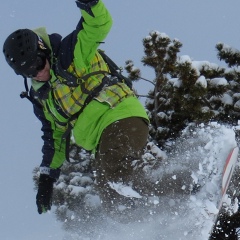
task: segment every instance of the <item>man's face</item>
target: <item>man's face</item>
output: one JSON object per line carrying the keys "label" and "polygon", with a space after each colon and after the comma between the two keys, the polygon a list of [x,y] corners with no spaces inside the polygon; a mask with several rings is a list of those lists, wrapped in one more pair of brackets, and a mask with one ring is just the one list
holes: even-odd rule
{"label": "man's face", "polygon": [[25,68],[25,69],[22,74],[22,75],[35,80],[40,81],[45,81],[43,82],[50,80],[50,68],[51,70],[50,64],[46,56],[43,52],[39,51],[37,54],[36,59],[32,61],[32,62],[28,68]]}
{"label": "man's face", "polygon": [[50,80],[50,65],[48,60],[46,58],[46,62],[44,68],[37,73],[37,74],[33,79],[38,81],[42,81],[44,82]]}

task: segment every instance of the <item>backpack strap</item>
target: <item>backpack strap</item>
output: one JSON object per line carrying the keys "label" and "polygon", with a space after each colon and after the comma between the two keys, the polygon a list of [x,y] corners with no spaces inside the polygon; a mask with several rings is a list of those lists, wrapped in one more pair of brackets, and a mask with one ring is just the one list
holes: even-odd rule
{"label": "backpack strap", "polygon": [[102,74],[106,74],[114,76],[118,78],[120,82],[123,82],[127,84],[130,89],[132,89],[132,81],[128,78],[122,75],[121,70],[113,61],[113,60],[108,57],[103,50],[98,49],[98,52],[102,57],[105,63],[108,65],[110,72],[101,70],[89,73],[85,75],[80,78],[70,73],[65,69],[62,66],[59,58],[57,58],[55,63],[53,67],[56,74],[67,80],[67,81],[63,82],[70,87],[76,87],[83,82],[93,75]]}
{"label": "backpack strap", "polygon": [[104,51],[100,49],[98,49],[98,52],[102,57],[105,62],[108,66],[110,70],[110,72],[112,76],[116,76],[119,80],[123,82],[131,89],[132,89],[132,81],[128,78],[122,75],[122,71],[111,58],[107,55],[106,55]]}
{"label": "backpack strap", "polygon": [[107,71],[105,71],[101,70],[89,73],[85,75],[80,78],[74,75],[63,68],[61,64],[60,59],[57,59],[54,65],[53,66],[54,72],[55,72],[57,76],[61,76],[64,80],[65,79],[67,80],[62,82],[70,87],[76,87],[78,86],[90,77],[94,75],[101,74],[111,74]]}

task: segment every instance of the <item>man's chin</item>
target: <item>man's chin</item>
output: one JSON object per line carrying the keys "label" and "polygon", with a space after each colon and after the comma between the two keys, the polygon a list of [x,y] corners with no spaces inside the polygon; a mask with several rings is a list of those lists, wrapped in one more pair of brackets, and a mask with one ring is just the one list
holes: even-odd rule
{"label": "man's chin", "polygon": [[35,80],[45,82],[50,80],[51,78],[50,74],[46,75],[38,76],[35,78]]}

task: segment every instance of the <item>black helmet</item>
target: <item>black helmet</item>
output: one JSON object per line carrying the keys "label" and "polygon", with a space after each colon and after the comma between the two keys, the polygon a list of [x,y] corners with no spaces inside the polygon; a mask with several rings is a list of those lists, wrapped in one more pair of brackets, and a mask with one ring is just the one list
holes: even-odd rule
{"label": "black helmet", "polygon": [[31,68],[38,60],[39,56],[46,59],[50,53],[50,51],[39,36],[31,30],[27,29],[19,29],[8,36],[4,43],[3,47],[3,51],[5,58],[7,62],[14,70],[17,74],[25,76],[34,76],[36,73],[36,69]]}

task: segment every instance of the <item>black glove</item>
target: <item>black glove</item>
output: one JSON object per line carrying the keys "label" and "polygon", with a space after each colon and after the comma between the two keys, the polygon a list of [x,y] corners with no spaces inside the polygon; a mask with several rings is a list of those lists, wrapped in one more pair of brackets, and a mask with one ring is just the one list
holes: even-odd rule
{"label": "black glove", "polygon": [[86,11],[87,13],[93,17],[94,17],[94,15],[91,9],[92,6],[96,5],[99,1],[100,0],[76,0],[76,3],[79,8]]}
{"label": "black glove", "polygon": [[88,4],[91,6],[92,6],[99,2],[99,0],[76,0],[76,1],[81,3]]}
{"label": "black glove", "polygon": [[51,209],[52,202],[53,184],[55,180],[55,179],[52,178],[45,174],[40,174],[39,182],[38,187],[38,192],[36,196],[36,202],[38,210],[38,213],[41,214],[46,212]]}

